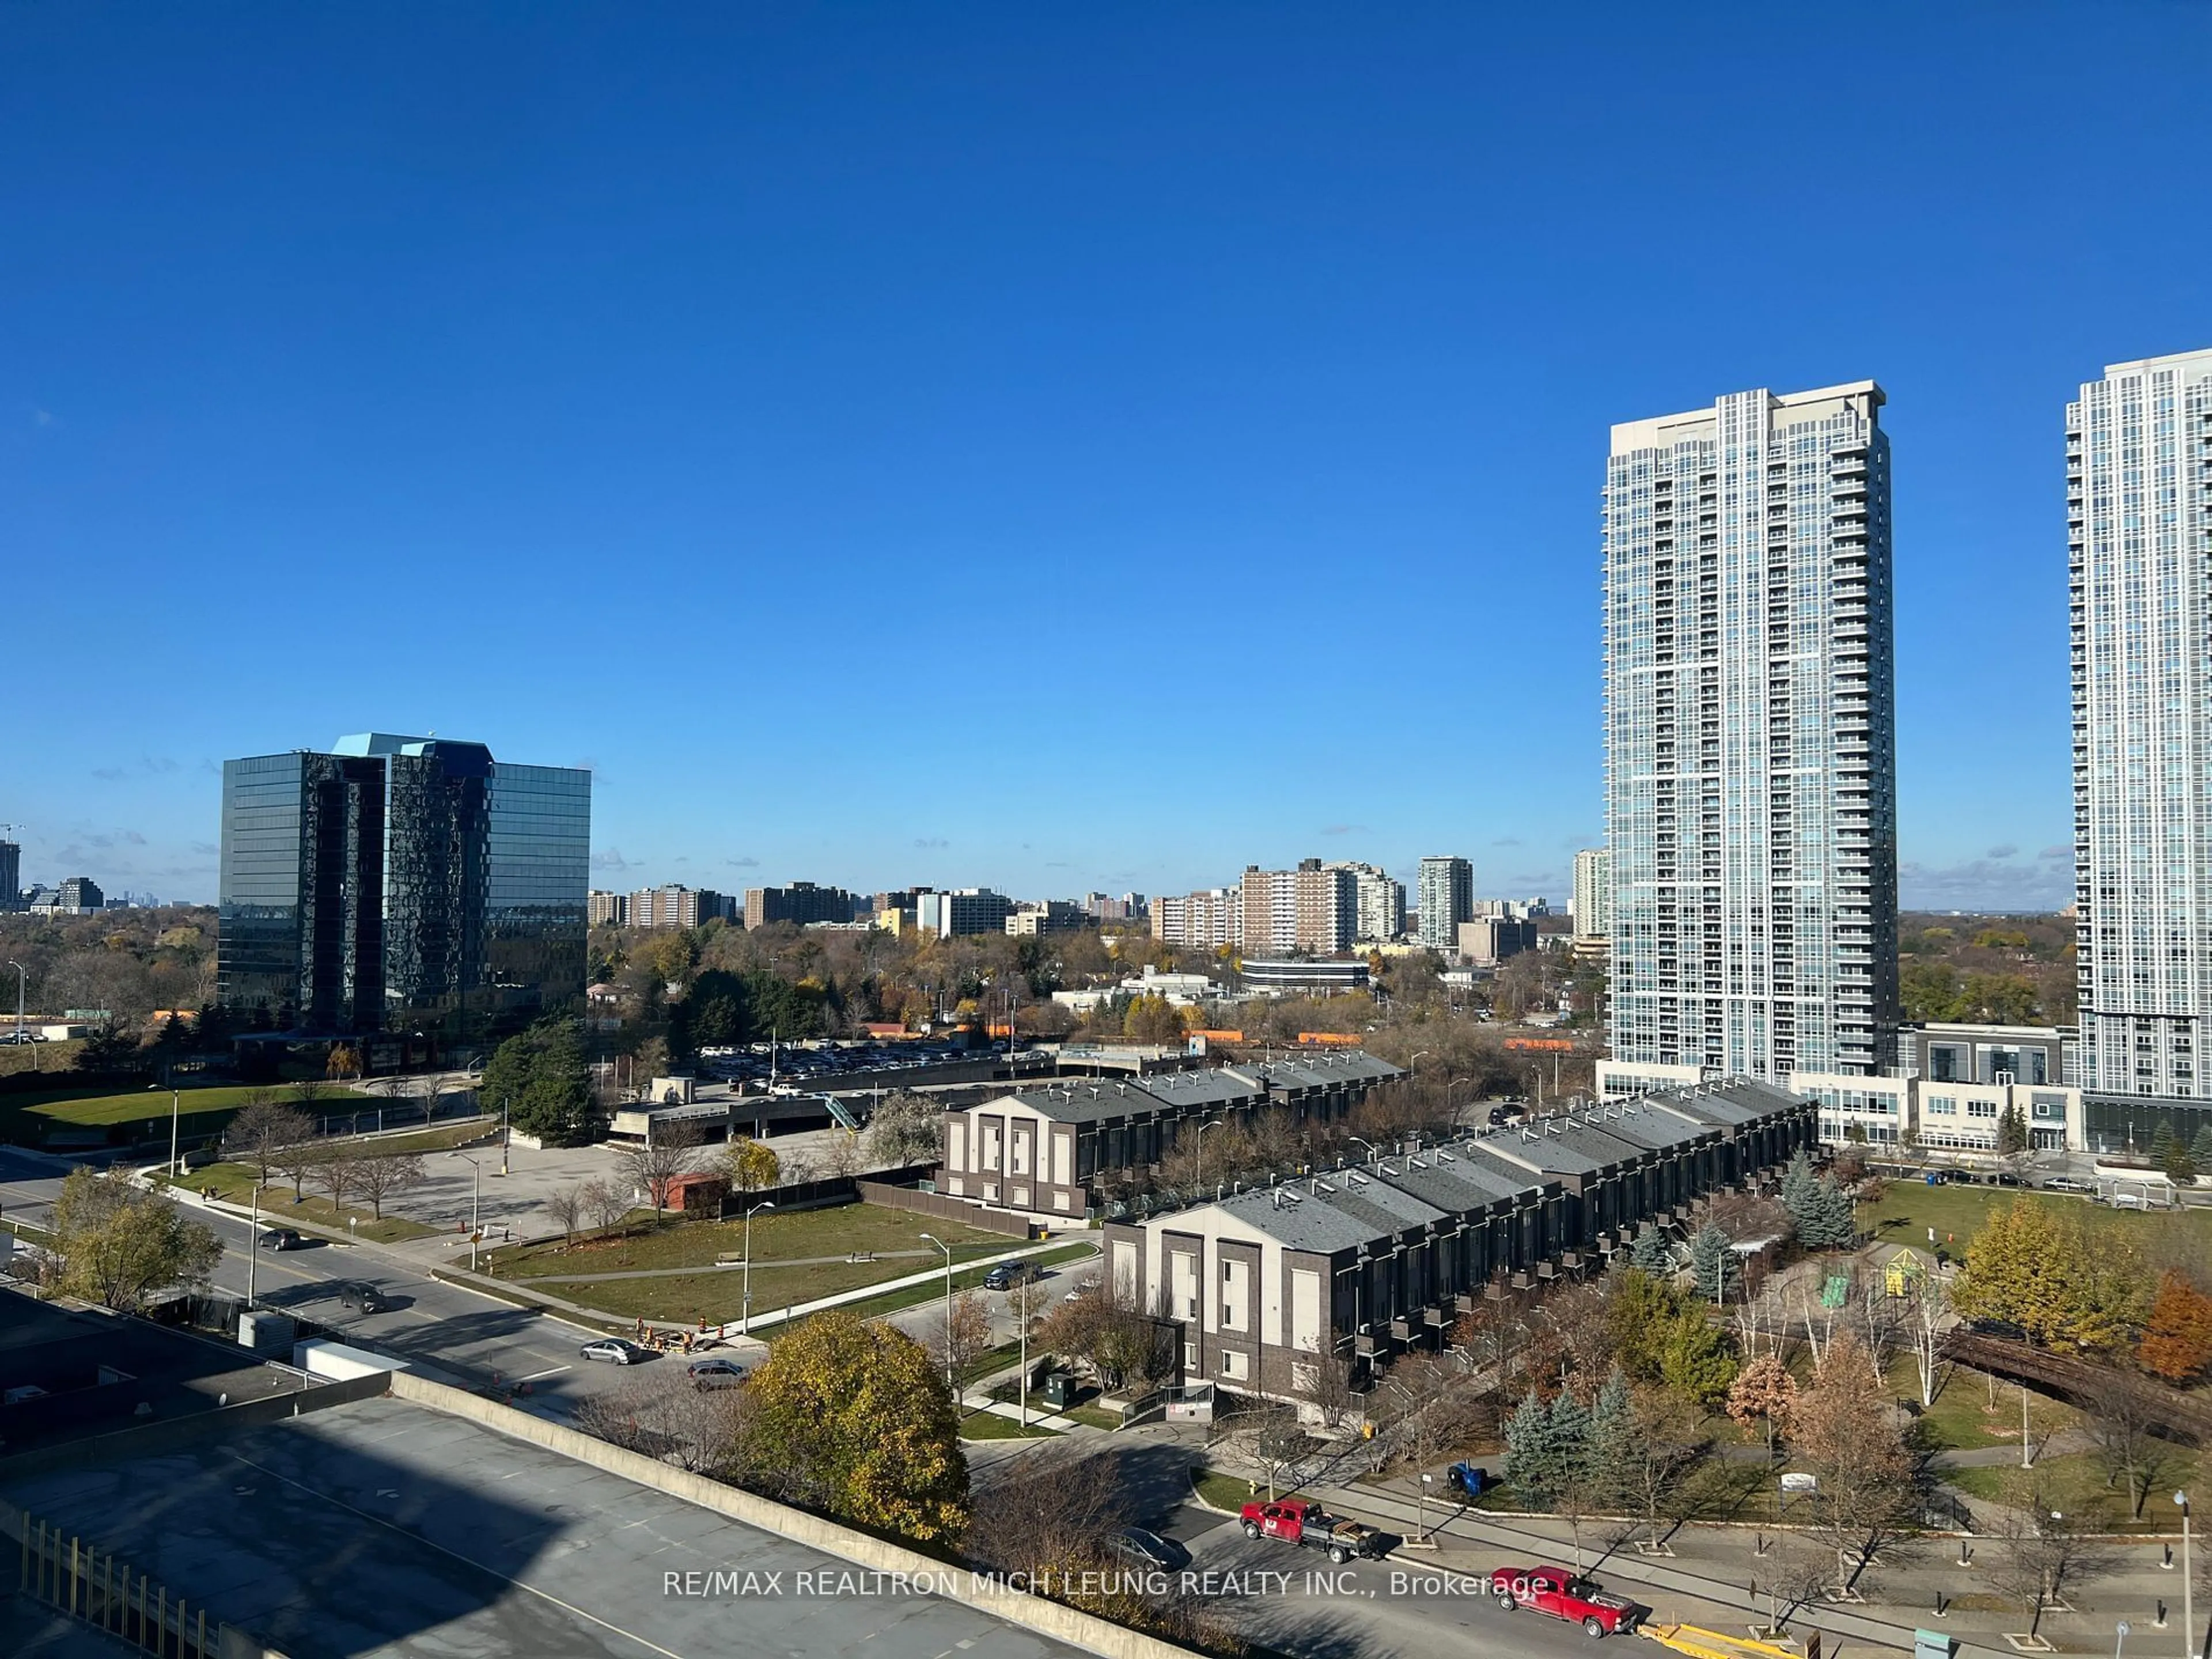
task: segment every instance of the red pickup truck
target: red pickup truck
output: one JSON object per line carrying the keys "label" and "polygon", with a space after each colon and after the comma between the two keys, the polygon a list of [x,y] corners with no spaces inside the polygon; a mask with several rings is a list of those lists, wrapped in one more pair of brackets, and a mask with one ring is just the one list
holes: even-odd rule
{"label": "red pickup truck", "polygon": [[1528,1609],[1581,1625],[1586,1634],[1595,1639],[1612,1633],[1632,1633],[1642,1611],[1635,1603],[1603,1591],[1595,1582],[1555,1566],[1499,1566],[1491,1575],[1491,1589],[1502,1610]]}
{"label": "red pickup truck", "polygon": [[1341,1565],[1353,1559],[1382,1559],[1382,1534],[1362,1523],[1333,1516],[1304,1500],[1286,1498],[1245,1504],[1241,1511],[1241,1526],[1248,1538],[1266,1538],[1326,1551],[1333,1562]]}

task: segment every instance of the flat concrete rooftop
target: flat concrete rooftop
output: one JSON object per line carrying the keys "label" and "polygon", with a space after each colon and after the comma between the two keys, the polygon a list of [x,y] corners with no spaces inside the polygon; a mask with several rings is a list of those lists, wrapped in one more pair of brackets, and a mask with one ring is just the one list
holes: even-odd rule
{"label": "flat concrete rooftop", "polygon": [[[885,1659],[1041,1659],[1079,1652],[947,1599],[927,1595],[795,1593],[794,1573],[861,1574],[846,1562],[480,1426],[387,1397],[331,1408],[165,1455],[46,1474],[5,1484],[6,1500],[94,1540],[295,1659],[720,1659],[720,1656],[878,1656]],[[690,1596],[665,1593],[665,1574],[782,1574],[779,1591]]]}

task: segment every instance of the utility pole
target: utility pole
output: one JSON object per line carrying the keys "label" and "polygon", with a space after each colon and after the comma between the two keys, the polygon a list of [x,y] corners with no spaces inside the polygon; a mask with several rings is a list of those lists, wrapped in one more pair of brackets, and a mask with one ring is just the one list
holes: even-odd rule
{"label": "utility pole", "polygon": [[753,1215],[763,1210],[775,1209],[773,1201],[764,1201],[746,1211],[744,1225],[744,1283],[740,1334],[749,1334],[750,1317],[750,1224]]}
{"label": "utility pole", "polygon": [[959,1403],[955,1382],[953,1348],[953,1254],[951,1249],[931,1233],[922,1232],[918,1236],[929,1241],[944,1253],[945,1259],[945,1369],[948,1390],[953,1394],[953,1403],[957,1412]]}
{"label": "utility pole", "polygon": [[249,1310],[253,1307],[256,1298],[258,1259],[259,1243],[258,1218],[258,1205],[259,1182],[258,1178],[252,1184],[251,1194],[252,1213],[249,1228],[248,1249],[248,1278],[246,1306]]}
{"label": "utility pole", "polygon": [[2022,1425],[2022,1443],[2021,1468],[2025,1469],[2033,1468],[2033,1458],[2029,1413],[2029,1392],[2024,1382],[2021,1389]]}
{"label": "utility pole", "polygon": [[2181,1509],[2182,1543],[2181,1562],[2185,1630],[2183,1659],[2199,1659],[2200,1640],[2195,1623],[2191,1549],[2191,1513],[2188,1492],[2179,1489],[2173,1495],[2173,1502]]}

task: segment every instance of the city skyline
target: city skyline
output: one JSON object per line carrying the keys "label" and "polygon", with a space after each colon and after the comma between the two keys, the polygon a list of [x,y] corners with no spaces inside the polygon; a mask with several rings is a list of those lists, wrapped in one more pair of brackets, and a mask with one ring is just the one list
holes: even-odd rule
{"label": "city skyline", "polygon": [[[2204,225],[2175,213],[2209,34],[2203,17],[2119,9],[2087,34],[2058,19],[1915,15],[1840,44],[1814,18],[1615,15],[1595,64],[1567,19],[1414,13],[1351,24],[1291,7],[1268,23],[1194,15],[1162,53],[1098,18],[690,22],[683,46],[448,19],[432,53],[408,17],[366,48],[342,21],[272,12],[108,33],[65,11],[13,16],[0,82],[49,155],[9,186],[27,300],[0,319],[0,530],[24,572],[98,577],[103,672],[88,674],[81,627],[19,631],[15,696],[35,741],[0,756],[0,818],[22,823],[26,876],[211,899],[219,759],[269,746],[251,655],[196,658],[248,592],[261,629],[318,629],[359,603],[361,572],[432,605],[442,625],[384,631],[372,690],[330,675],[287,688],[295,724],[475,730],[598,773],[597,882],[738,889],[764,880],[1186,892],[1321,851],[1409,873],[1437,847],[1467,852],[1486,893],[1559,893],[1602,821],[1589,473],[1611,423],[1739,387],[1878,378],[1896,401],[1899,836],[1908,907],[2057,908],[2072,897],[2061,422],[2053,411],[2104,363],[2201,347]],[[1136,684],[1171,684],[1202,659],[1164,607],[1197,592],[1237,594],[1249,667],[1335,663],[1396,694],[1240,696],[1237,735],[1269,787],[1196,792],[1152,739]],[[1728,143],[1787,82],[1813,107],[1881,109],[1852,138],[1856,166],[1805,192],[1784,155]],[[432,60],[486,91],[465,106],[432,100],[462,162],[427,174],[410,161],[416,87]],[[730,634],[749,681],[795,693],[733,730],[694,691]],[[1756,222],[1762,260],[1791,276],[1749,301],[1707,258],[1711,224]],[[614,622],[666,599],[694,625],[672,667],[623,653]],[[960,635],[920,627],[912,599],[944,592],[1000,627]],[[1082,753],[1090,787],[1037,792],[1020,760]],[[2010,787],[1993,793],[1954,759],[1966,741],[2002,748]],[[976,732],[974,759],[911,738],[913,710]],[[1679,155],[1664,191],[1622,187],[1623,154]],[[971,54],[972,82],[908,73],[939,50]],[[269,303],[240,304],[236,271],[268,271]],[[2128,84],[2124,119],[2074,89]],[[1833,258],[1838,218],[1857,227],[1869,258]],[[1330,591],[1356,572],[1366,630]],[[884,646],[822,663],[847,630]],[[579,223],[612,263],[574,258]],[[1054,627],[1095,650],[1038,650]],[[1080,63],[1079,94],[1036,97]],[[234,86],[211,125],[203,88]]]}

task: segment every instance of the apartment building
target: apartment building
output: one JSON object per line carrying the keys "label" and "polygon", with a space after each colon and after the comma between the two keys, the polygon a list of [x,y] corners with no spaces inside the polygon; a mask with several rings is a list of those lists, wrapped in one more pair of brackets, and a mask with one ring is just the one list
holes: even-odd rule
{"label": "apartment building", "polygon": [[1364,1162],[1147,1218],[1109,1221],[1105,1228],[1107,1288],[1117,1300],[1178,1325],[1185,1381],[1212,1381],[1231,1390],[1291,1401],[1311,1395],[1324,1362],[1342,1365],[1358,1388],[1394,1353],[1441,1346],[1453,1323],[1484,1300],[1607,1261],[1647,1222],[1686,1225],[1710,1194],[1778,1170],[1814,1135],[1812,1104],[1758,1081],[1744,1080],[1609,1103],[1414,1151],[1379,1152]]}
{"label": "apartment building", "polygon": [[1760,390],[1724,396],[1711,407],[1614,427],[1603,508],[1607,837],[1612,887],[1610,1043],[1613,1060],[1628,1067],[1784,1080],[1795,1071],[1872,1076],[1890,1062],[1897,1023],[1895,788],[1889,446],[1878,422],[1884,393],[1870,380],[1780,396]]}
{"label": "apartment building", "polygon": [[608,926],[623,927],[628,925],[629,912],[629,895],[605,890],[591,890],[587,894],[587,921],[591,927]]}
{"label": "apartment building", "polygon": [[638,890],[628,896],[626,925],[639,929],[664,928],[696,928],[710,919],[731,920],[736,908],[734,901],[711,890],[692,890],[682,884],[672,884],[655,888]]}
{"label": "apartment building", "polygon": [[2212,761],[2212,349],[2110,365],[2066,410],[2081,1082],[2094,1125],[2110,1136],[2161,1112],[2188,1140],[2212,1111],[2212,805],[2203,787]]}
{"label": "apartment building", "polygon": [[1609,855],[1603,848],[1578,850],[1574,856],[1571,896],[1573,934],[1575,940],[1604,941],[1609,939],[1611,929],[1611,884]]}
{"label": "apartment building", "polygon": [[1406,929],[1407,898],[1405,885],[1376,866],[1359,862],[1338,862],[1324,868],[1349,872],[1354,885],[1352,942],[1383,944],[1397,940]]}
{"label": "apartment building", "polygon": [[1003,932],[1014,908],[1013,901],[988,889],[973,888],[945,892],[924,891],[916,895],[916,927],[933,931],[942,938]]}
{"label": "apartment building", "polygon": [[1154,938],[1171,945],[1211,950],[1238,947],[1243,942],[1243,899],[1241,888],[1217,888],[1181,896],[1164,896],[1154,900],[1151,908],[1151,930]]}
{"label": "apartment building", "polygon": [[1449,951],[1456,950],[1459,926],[1474,916],[1472,861],[1455,855],[1422,858],[1417,871],[1418,937],[1421,944],[1437,951]]}
{"label": "apartment building", "polygon": [[811,882],[799,881],[784,887],[757,887],[746,890],[743,908],[744,923],[749,930],[778,923],[792,923],[801,927],[817,922],[848,922],[868,913],[867,901],[841,888],[818,886]]}
{"label": "apartment building", "polygon": [[1224,1120],[1242,1120],[1264,1109],[1285,1111],[1294,1122],[1333,1121],[1349,1113],[1375,1085],[1401,1075],[1399,1069],[1359,1050],[1340,1050],[1268,1063],[1151,1073],[1125,1080],[1069,1079],[946,1112],[945,1162],[937,1174],[936,1190],[986,1206],[1067,1217],[1084,1217],[1102,1201],[1103,1189],[1133,1172],[1155,1168],[1182,1138]]}

